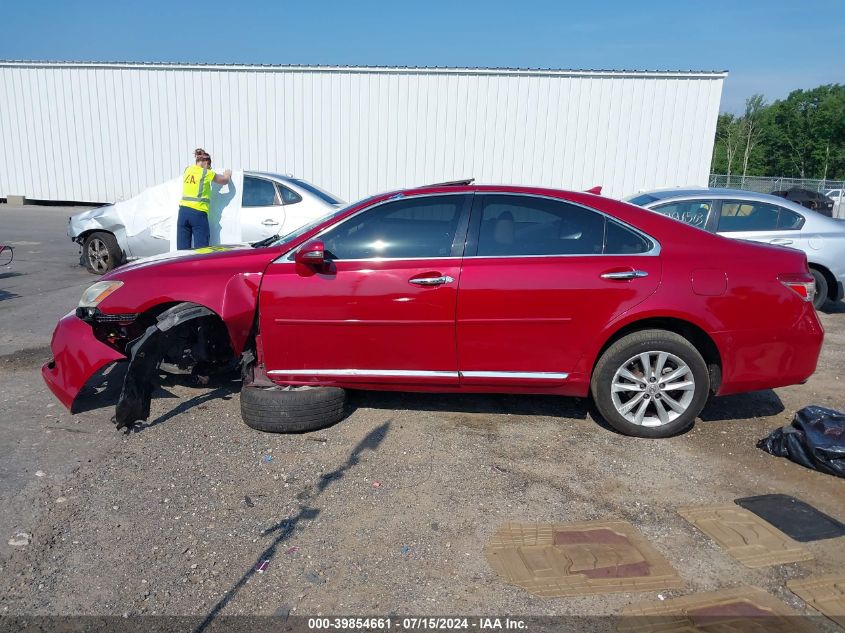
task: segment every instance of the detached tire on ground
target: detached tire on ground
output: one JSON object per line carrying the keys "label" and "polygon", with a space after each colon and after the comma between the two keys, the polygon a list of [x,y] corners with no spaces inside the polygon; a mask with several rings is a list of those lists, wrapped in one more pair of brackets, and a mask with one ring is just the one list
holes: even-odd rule
{"label": "detached tire on ground", "polygon": [[828,300],[829,289],[828,282],[824,274],[817,269],[811,268],[810,271],[815,281],[816,293],[813,302],[813,304],[816,310],[821,309]]}
{"label": "detached tire on ground", "polygon": [[123,253],[114,235],[106,232],[93,232],[85,238],[82,248],[82,257],[83,263],[89,272],[100,275],[110,271],[122,263]]}
{"label": "detached tire on ground", "polygon": [[242,418],[249,427],[261,431],[279,433],[300,433],[328,427],[340,421],[345,416],[346,400],[346,392],[343,388],[329,387],[300,388],[262,387],[245,386],[241,391],[240,398]]}
{"label": "detached tire on ground", "polygon": [[644,330],[626,335],[611,345],[601,356],[595,367],[591,382],[591,390],[597,410],[613,428],[626,435],[648,438],[661,438],[676,435],[690,428],[706,403],[711,388],[708,367],[698,350],[685,338],[673,332],[662,330]]}

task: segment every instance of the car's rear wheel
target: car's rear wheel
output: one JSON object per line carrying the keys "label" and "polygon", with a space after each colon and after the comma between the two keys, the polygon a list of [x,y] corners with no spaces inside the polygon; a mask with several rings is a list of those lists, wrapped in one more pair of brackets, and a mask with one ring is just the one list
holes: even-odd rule
{"label": "car's rear wheel", "polygon": [[241,391],[240,400],[242,418],[247,425],[256,430],[279,433],[300,433],[324,428],[338,422],[345,416],[346,406],[346,390],[334,387],[269,387],[245,386]]}
{"label": "car's rear wheel", "polygon": [[94,232],[87,236],[83,242],[82,253],[83,262],[87,270],[93,274],[102,275],[119,265],[122,260],[122,252],[114,235],[104,232]]}
{"label": "car's rear wheel", "polygon": [[817,269],[811,268],[810,272],[814,278],[816,291],[813,301],[814,306],[818,311],[827,302],[829,293],[829,288],[827,279],[823,273]]}
{"label": "car's rear wheel", "polygon": [[598,411],[613,428],[626,435],[649,438],[671,437],[690,428],[706,403],[710,387],[708,368],[700,353],[687,339],[675,333],[662,330],[644,330],[626,335],[611,345],[601,356],[595,367],[591,383],[591,390]]}

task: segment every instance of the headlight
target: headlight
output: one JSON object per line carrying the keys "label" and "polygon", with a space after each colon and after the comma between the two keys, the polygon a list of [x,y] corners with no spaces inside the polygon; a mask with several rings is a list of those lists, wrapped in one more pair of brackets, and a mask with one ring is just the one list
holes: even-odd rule
{"label": "headlight", "polygon": [[78,307],[83,308],[93,308],[99,305],[104,299],[117,290],[123,285],[123,281],[102,281],[94,284],[87,289],[83,294],[80,300]]}

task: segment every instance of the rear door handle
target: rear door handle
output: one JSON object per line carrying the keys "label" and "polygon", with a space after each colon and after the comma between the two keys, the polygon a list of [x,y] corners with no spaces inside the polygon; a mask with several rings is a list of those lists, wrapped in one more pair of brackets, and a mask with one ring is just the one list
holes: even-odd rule
{"label": "rear door handle", "polygon": [[263,225],[268,226],[276,226],[280,223],[272,219],[265,219],[262,223]]}
{"label": "rear door handle", "polygon": [[771,245],[772,244],[779,245],[789,245],[793,244],[793,240],[784,238],[777,238],[770,240]]}
{"label": "rear door handle", "polygon": [[647,271],[637,270],[629,270],[627,271],[615,271],[602,273],[600,278],[611,280],[631,280],[633,279],[647,277],[648,275]]}
{"label": "rear door handle", "polygon": [[425,286],[435,286],[454,282],[454,280],[451,276],[446,275],[442,276],[421,278],[413,278],[409,280],[409,283]]}

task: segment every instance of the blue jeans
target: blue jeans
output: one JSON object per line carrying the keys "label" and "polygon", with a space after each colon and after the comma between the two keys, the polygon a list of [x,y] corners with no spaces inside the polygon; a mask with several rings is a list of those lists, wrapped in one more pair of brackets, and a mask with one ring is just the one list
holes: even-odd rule
{"label": "blue jeans", "polygon": [[208,214],[185,206],[180,205],[179,210],[177,224],[177,250],[186,250],[207,247],[209,243],[210,230],[209,229]]}

